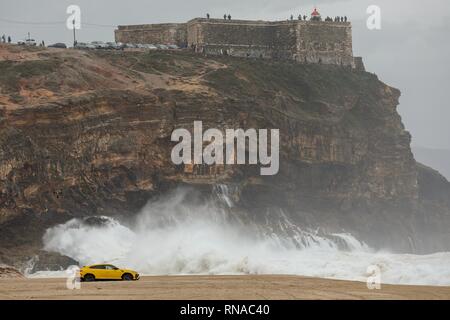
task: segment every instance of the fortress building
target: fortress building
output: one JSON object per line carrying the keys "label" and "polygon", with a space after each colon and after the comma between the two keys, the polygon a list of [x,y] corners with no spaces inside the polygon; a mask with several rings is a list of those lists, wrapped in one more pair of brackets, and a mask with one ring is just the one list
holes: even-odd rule
{"label": "fortress building", "polygon": [[134,25],[128,26],[119,26],[115,33],[116,42],[128,43],[159,44],[175,44],[181,47],[190,48],[196,52],[214,55],[226,55],[253,58],[260,58],[282,60],[290,60],[302,63],[312,63],[333,64],[347,66],[354,68],[363,69],[362,59],[353,57],[351,22],[322,20],[318,11],[315,8],[310,20],[264,21],[236,20],[196,18],[184,23]]}

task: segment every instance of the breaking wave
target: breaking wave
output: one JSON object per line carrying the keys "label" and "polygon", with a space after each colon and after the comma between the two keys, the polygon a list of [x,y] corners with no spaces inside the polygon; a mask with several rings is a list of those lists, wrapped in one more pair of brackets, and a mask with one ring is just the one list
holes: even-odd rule
{"label": "breaking wave", "polygon": [[[111,263],[138,270],[142,274],[152,275],[207,274],[287,274],[361,281],[366,281],[368,266],[377,266],[381,271],[382,283],[409,284],[450,285],[450,252],[427,255],[397,254],[375,251],[349,234],[322,234],[318,231],[303,230],[291,222],[287,216],[281,211],[270,220],[263,223],[255,223],[228,209],[234,206],[227,186],[218,186],[215,190],[218,201],[193,205],[191,200],[192,194],[186,190],[180,190],[158,201],[149,203],[137,216],[129,221],[121,221],[108,217],[93,217],[82,219],[75,219],[48,229],[44,237],[45,250],[57,252],[79,261],[81,265],[97,263]],[[41,272],[34,276],[46,276]]]}

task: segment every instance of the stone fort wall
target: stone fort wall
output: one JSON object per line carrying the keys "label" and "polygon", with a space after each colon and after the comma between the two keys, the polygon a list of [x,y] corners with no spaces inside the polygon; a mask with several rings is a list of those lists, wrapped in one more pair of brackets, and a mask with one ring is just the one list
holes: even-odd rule
{"label": "stone fort wall", "polygon": [[128,43],[153,44],[175,44],[181,46],[186,46],[187,42],[187,24],[183,23],[169,23],[165,24],[149,24],[139,25],[119,26],[117,30],[115,30],[115,38],[116,42]]}
{"label": "stone fort wall", "polygon": [[351,24],[347,22],[315,21],[305,21],[295,20],[270,22],[266,21],[232,20],[196,18],[186,23],[180,24],[161,24],[130,26],[120,26],[116,32],[116,41],[127,43],[151,43],[176,44],[183,47],[187,46],[198,52],[214,55],[224,54],[234,56],[286,60],[292,60],[304,63],[313,63],[334,64],[354,67],[361,66],[360,60],[355,61],[352,49],[352,35]]}
{"label": "stone fort wall", "polygon": [[296,45],[296,41],[295,34],[291,32],[291,26],[287,24],[282,24],[270,23],[262,21],[252,21],[234,20],[228,21],[216,19],[195,19],[188,22],[187,26],[188,32],[188,45],[197,51],[209,54],[227,54],[235,56],[250,57],[255,57],[279,59],[290,59],[294,53]]}

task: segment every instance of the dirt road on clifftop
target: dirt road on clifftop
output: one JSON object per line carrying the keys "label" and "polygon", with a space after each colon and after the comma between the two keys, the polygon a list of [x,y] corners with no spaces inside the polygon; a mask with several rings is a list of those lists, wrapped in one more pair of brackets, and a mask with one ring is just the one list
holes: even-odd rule
{"label": "dirt road on clifftop", "polygon": [[333,299],[450,299],[450,287],[416,286],[382,285],[381,290],[367,290],[366,283],[291,276],[259,275],[261,276],[164,276],[144,277],[140,280],[135,282],[104,282],[82,283],[80,290],[66,290],[66,280],[62,278],[42,279],[14,279],[0,280],[0,299],[225,299]]}

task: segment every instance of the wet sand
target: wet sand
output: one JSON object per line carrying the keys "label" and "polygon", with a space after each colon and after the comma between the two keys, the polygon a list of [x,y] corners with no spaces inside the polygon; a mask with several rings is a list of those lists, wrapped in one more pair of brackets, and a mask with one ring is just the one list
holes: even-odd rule
{"label": "wet sand", "polygon": [[6,279],[0,280],[0,299],[162,299],[217,299],[221,300],[262,299],[450,299],[450,287],[388,285],[382,285],[380,290],[369,290],[365,283],[294,276],[260,275],[256,276],[161,276],[143,277],[138,281],[128,282],[116,281],[81,283],[81,290],[67,290],[66,285],[66,280],[62,278],[32,279]]}

